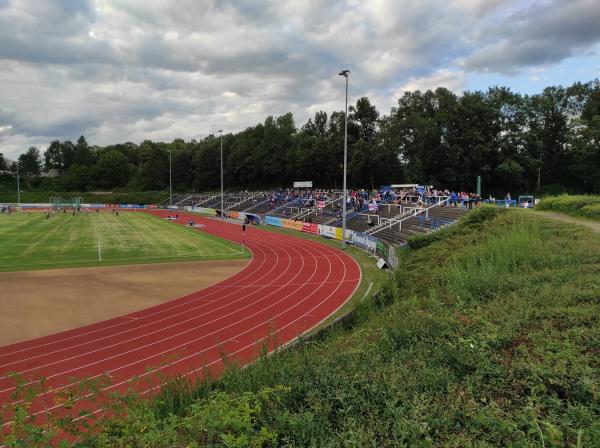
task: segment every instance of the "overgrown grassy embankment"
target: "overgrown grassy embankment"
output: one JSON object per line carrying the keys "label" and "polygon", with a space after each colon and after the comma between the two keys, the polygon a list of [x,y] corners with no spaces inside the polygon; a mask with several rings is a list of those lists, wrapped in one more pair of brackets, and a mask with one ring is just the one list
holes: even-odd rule
{"label": "overgrown grassy embankment", "polygon": [[152,401],[133,403],[121,418],[102,423],[101,434],[86,442],[85,446],[240,446],[332,447],[437,446],[441,447],[496,446],[600,446],[600,237],[586,229],[539,218],[522,211],[506,211],[484,207],[453,228],[420,241],[401,254],[401,265],[376,299],[360,303],[349,325],[332,329],[324,339],[304,341],[291,349],[263,358],[244,369],[236,369],[228,359],[226,372],[218,381],[188,386],[176,381]]}
{"label": "overgrown grassy embankment", "polygon": [[562,195],[560,196],[556,196],[543,198],[538,205],[538,210],[549,210],[567,214],[572,216],[600,220],[600,196],[586,195]]}

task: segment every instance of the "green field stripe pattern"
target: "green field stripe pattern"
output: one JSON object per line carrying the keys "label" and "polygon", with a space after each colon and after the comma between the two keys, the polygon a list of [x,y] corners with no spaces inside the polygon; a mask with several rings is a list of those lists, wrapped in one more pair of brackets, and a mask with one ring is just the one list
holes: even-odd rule
{"label": "green field stripe pattern", "polygon": [[[104,213],[57,214],[48,219],[41,213],[0,215],[0,271],[13,271],[67,267],[149,263],[175,261],[188,261],[218,259],[249,258],[249,252],[242,254],[240,246],[211,235],[143,213],[122,213],[118,215]],[[98,242],[101,248],[102,261],[98,261]]]}

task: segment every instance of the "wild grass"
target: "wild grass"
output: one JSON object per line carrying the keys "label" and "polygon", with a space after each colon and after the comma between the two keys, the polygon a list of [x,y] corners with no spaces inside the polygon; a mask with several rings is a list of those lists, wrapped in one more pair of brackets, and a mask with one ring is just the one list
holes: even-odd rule
{"label": "wild grass", "polygon": [[600,446],[600,238],[587,229],[538,218],[530,214],[504,210],[484,218],[476,215],[455,227],[446,237],[417,249],[400,251],[400,266],[375,300],[361,303],[350,326],[333,328],[325,338],[303,341],[291,349],[266,356],[243,370],[230,366],[219,380],[196,383],[174,382],[153,400],[137,403],[131,411],[99,429],[99,433],[80,446],[184,446],[391,447]]}
{"label": "wild grass", "polygon": [[562,195],[558,196],[548,197],[542,199],[538,205],[539,210],[550,210],[567,214],[572,216],[595,219],[600,219],[600,196],[588,195]]}

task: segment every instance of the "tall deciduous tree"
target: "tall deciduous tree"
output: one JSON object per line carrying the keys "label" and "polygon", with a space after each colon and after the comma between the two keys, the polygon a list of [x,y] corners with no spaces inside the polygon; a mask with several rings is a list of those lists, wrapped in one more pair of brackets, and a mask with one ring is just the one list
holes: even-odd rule
{"label": "tall deciduous tree", "polygon": [[19,170],[20,174],[25,180],[29,188],[31,187],[31,183],[32,179],[40,175],[41,171],[41,159],[39,150],[35,147],[30,147],[27,152],[19,156]]}

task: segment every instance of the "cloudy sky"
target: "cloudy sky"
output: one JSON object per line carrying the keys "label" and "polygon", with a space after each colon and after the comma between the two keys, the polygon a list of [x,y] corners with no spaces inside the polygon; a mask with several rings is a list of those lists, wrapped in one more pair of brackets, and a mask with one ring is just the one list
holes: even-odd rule
{"label": "cloudy sky", "polygon": [[336,74],[343,68],[351,68],[350,101],[367,94],[384,114],[404,91],[445,86],[455,91],[483,89],[495,84],[506,85],[521,93],[536,93],[548,85],[587,81],[600,77],[600,0],[249,0],[0,0],[0,151],[11,159],[34,144],[43,150],[52,139],[75,139],[83,133],[91,144],[199,138],[218,130],[237,131],[264,120],[265,116],[293,112],[299,125],[319,110],[343,110],[344,81]]}

